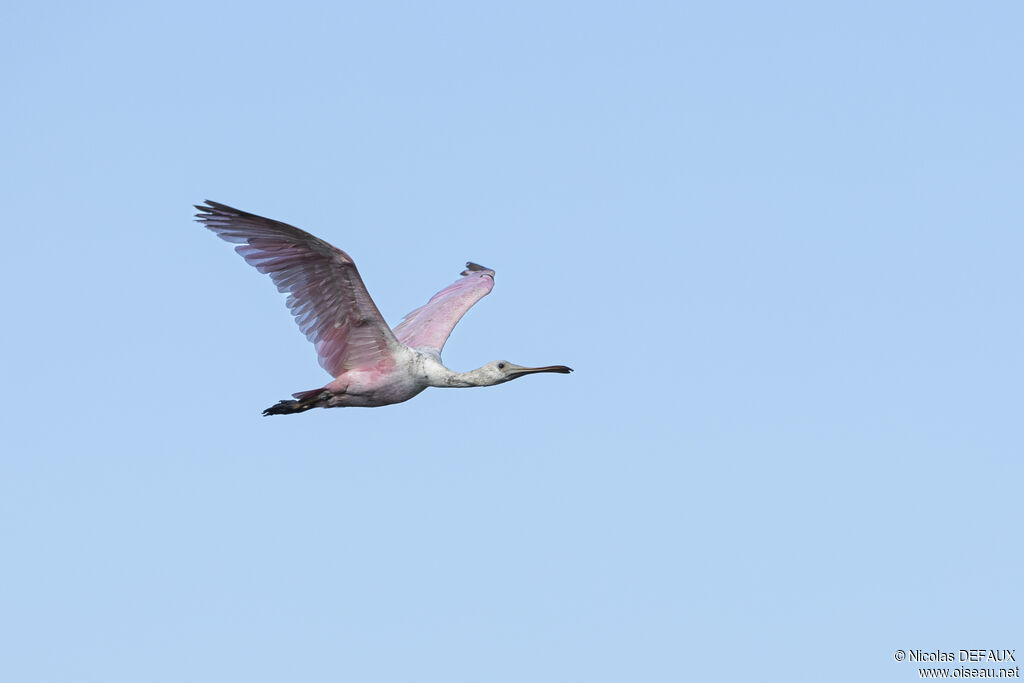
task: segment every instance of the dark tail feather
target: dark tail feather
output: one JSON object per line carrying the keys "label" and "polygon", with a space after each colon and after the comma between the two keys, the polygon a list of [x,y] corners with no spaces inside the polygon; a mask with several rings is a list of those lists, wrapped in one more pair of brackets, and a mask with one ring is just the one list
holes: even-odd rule
{"label": "dark tail feather", "polygon": [[322,388],[320,389],[299,392],[292,395],[299,400],[282,400],[262,412],[263,416],[290,414],[302,412],[313,408],[322,406],[326,399],[330,397],[330,392]]}

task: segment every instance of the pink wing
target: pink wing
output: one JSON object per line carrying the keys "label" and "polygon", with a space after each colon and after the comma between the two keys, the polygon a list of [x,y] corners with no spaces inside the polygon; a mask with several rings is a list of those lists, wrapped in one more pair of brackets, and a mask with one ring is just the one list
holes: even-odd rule
{"label": "pink wing", "polygon": [[432,297],[427,304],[409,313],[402,322],[393,330],[398,340],[410,347],[434,350],[439,354],[454,327],[468,310],[477,302],[491,291],[494,285],[494,271],[472,263],[467,263],[461,278]]}
{"label": "pink wing", "polygon": [[301,330],[316,348],[321,366],[335,377],[353,368],[376,368],[386,372],[393,364],[393,352],[400,346],[369,295],[352,260],[347,254],[314,236],[290,225],[248,213],[208,200],[202,205],[197,205],[197,220],[228,242],[237,243],[236,251],[251,265],[272,278],[279,291],[288,293],[287,304]]}

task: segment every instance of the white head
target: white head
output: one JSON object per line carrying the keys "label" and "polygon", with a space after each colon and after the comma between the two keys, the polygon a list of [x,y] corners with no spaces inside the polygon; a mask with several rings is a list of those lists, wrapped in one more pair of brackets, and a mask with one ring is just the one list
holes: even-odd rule
{"label": "white head", "polygon": [[557,373],[566,374],[573,372],[571,368],[560,365],[537,367],[524,367],[502,360],[498,360],[489,363],[467,374],[472,375],[478,386],[490,386],[500,384],[529,374],[540,373]]}

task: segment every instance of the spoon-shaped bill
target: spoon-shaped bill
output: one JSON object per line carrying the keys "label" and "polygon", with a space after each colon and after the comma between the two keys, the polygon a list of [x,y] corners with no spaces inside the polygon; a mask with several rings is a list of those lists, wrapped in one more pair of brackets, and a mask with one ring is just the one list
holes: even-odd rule
{"label": "spoon-shaped bill", "polygon": [[573,371],[571,368],[561,365],[557,365],[538,367],[525,367],[508,364],[511,366],[507,374],[511,377],[515,378],[529,374],[538,373],[556,373],[567,374]]}

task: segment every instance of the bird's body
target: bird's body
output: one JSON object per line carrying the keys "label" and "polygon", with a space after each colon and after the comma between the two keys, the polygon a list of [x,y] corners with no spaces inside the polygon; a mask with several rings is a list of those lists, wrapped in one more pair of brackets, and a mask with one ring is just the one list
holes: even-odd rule
{"label": "bird's body", "polygon": [[287,303],[302,331],[316,347],[320,363],[335,379],[322,388],[300,392],[264,411],[265,415],[300,412],[316,407],[375,407],[406,401],[429,387],[462,387],[489,386],[534,373],[547,372],[568,373],[572,370],[562,365],[528,368],[497,360],[470,372],[455,372],[441,364],[440,351],[455,325],[470,307],[491,291],[494,285],[494,271],[470,262],[458,280],[433,296],[426,305],[409,313],[399,326],[389,328],[367,292],[351,258],[346,253],[297,228],[209,201],[198,206],[197,220],[227,241],[239,244],[236,249],[252,266],[271,276],[280,291],[288,293]]}

